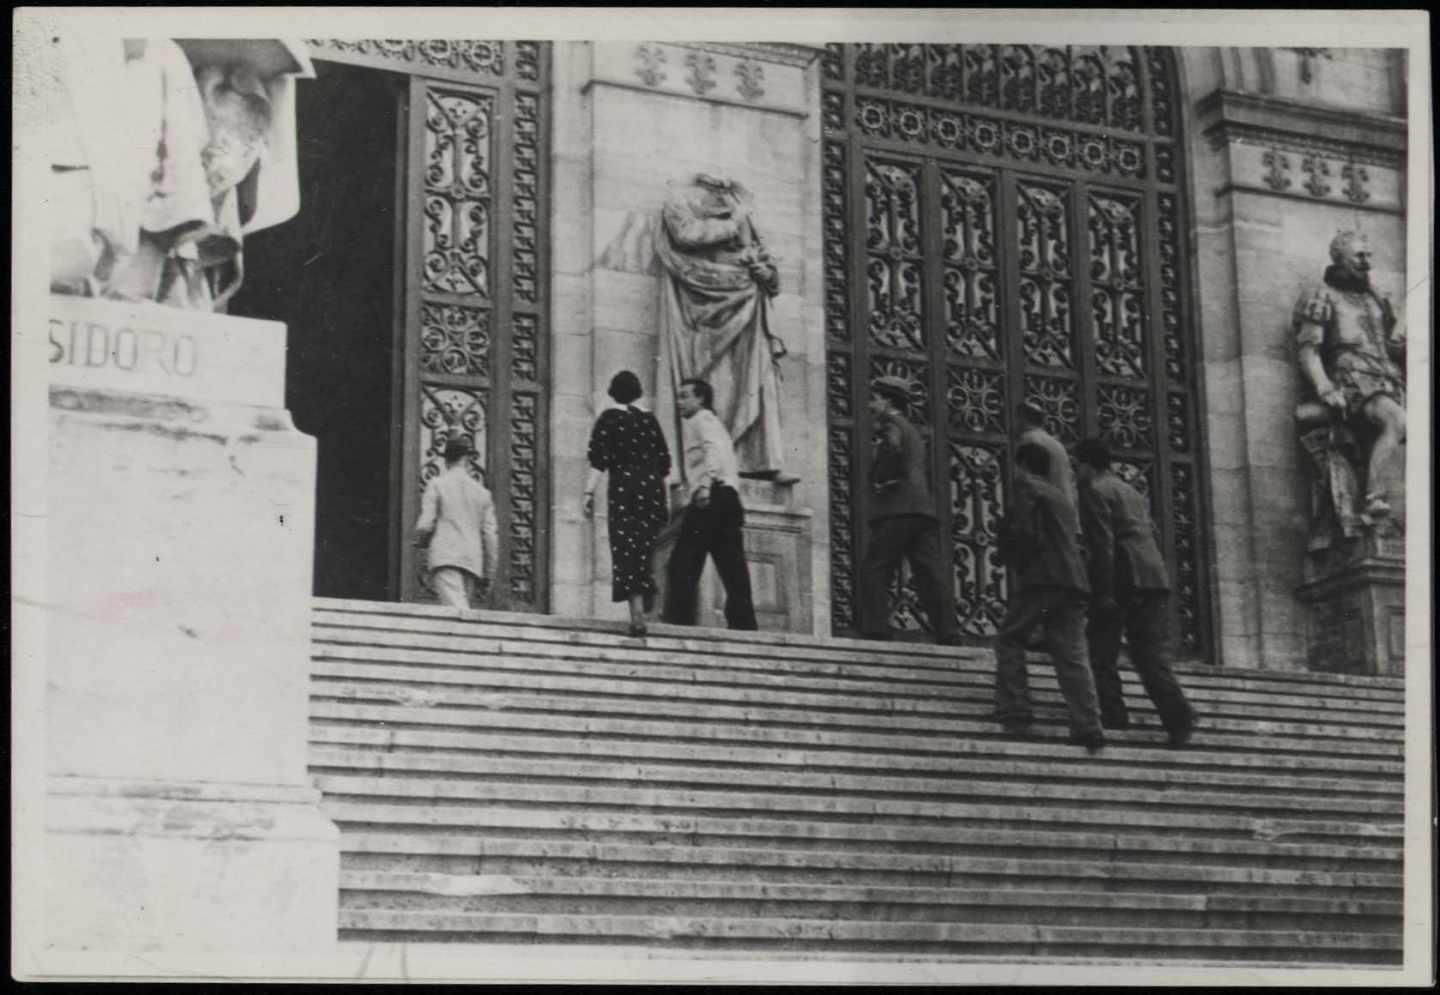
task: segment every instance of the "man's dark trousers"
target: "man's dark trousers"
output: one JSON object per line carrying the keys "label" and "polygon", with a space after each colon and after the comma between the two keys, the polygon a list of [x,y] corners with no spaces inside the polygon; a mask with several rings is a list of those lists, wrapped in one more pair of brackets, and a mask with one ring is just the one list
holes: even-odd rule
{"label": "man's dark trousers", "polygon": [[1096,613],[1094,604],[1087,630],[1091,662],[1103,723],[1112,726],[1128,725],[1128,714],[1117,664],[1122,632],[1128,640],[1132,664],[1147,694],[1154,704],[1167,731],[1185,728],[1193,719],[1191,708],[1167,661],[1166,646],[1169,624],[1168,604],[1170,592],[1163,590],[1132,590],[1117,592],[1118,614],[1110,615]]}
{"label": "man's dark trousers", "polygon": [[957,639],[958,629],[953,613],[944,610],[938,523],[930,516],[906,513],[872,521],[870,538],[861,567],[860,588],[860,629],[863,636],[884,638],[889,636],[889,586],[901,560],[909,558],[921,605],[929,618],[939,640]]}
{"label": "man's dark trousers", "polygon": [[698,588],[707,555],[713,557],[717,571],[726,593],[725,612],[728,628],[738,630],[757,630],[751,584],[743,548],[744,512],[736,490],[722,483],[711,487],[709,504],[703,508],[692,502],[685,510],[680,532],[668,563],[663,622],[684,625],[696,625],[698,610]]}
{"label": "man's dark trousers", "polygon": [[997,635],[995,647],[997,666],[995,693],[995,715],[1003,723],[1027,726],[1033,718],[1025,656],[1030,635],[1037,630],[1043,632],[1043,645],[1050,653],[1060,688],[1068,710],[1070,736],[1083,740],[1100,734],[1100,713],[1096,706],[1096,686],[1087,658],[1084,636],[1084,613],[1087,596],[1073,589],[1057,587],[1035,587],[1012,594]]}

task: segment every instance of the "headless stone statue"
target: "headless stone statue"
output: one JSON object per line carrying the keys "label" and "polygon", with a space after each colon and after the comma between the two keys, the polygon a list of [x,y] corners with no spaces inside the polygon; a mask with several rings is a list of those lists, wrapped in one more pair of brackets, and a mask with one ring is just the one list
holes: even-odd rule
{"label": "headless stone statue", "polygon": [[796,479],[782,472],[777,366],[785,346],[769,327],[769,302],[779,291],[777,270],[755,231],[750,194],[738,184],[705,173],[669,185],[655,238],[655,251],[661,267],[661,368],[657,396],[662,411],[682,380],[693,376],[710,382],[715,394],[715,409],[734,441],[742,476],[782,480]]}
{"label": "headless stone statue", "polygon": [[1296,308],[1295,331],[1305,396],[1295,411],[1303,445],[1317,470],[1312,493],[1312,552],[1329,547],[1368,528],[1393,533],[1403,528],[1403,496],[1405,424],[1404,331],[1387,297],[1379,296],[1370,284],[1370,249],[1363,235],[1342,230],[1330,244],[1332,264],[1325,271],[1323,285],[1303,295]]}
{"label": "headless stone statue", "polygon": [[60,39],[57,44],[64,94],[52,135],[52,292],[149,301],[186,309],[220,310],[241,284],[243,235],[288,220],[299,207],[297,162],[295,157],[293,77],[314,75],[302,45],[274,40],[142,40],[87,37]]}

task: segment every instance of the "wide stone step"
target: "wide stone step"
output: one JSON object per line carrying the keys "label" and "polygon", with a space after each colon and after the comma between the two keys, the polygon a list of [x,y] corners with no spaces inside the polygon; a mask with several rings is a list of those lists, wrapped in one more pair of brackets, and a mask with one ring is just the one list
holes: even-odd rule
{"label": "wide stone step", "polygon": [[541,838],[535,835],[479,837],[476,833],[352,827],[342,832],[342,869],[494,874],[531,877],[601,877],[762,881],[767,882],[873,884],[961,887],[1023,887],[1072,890],[1100,887],[1107,891],[1153,891],[1313,897],[1399,901],[1403,878],[1399,873],[1349,870],[1330,871],[1194,862],[1182,854],[1154,860],[1080,859],[1071,851],[1062,858],[884,851],[751,844],[734,846],[692,840],[683,845]]}
{"label": "wide stone step", "polygon": [[[816,653],[792,657],[780,648],[724,645],[663,648],[636,641],[631,646],[603,640],[508,638],[491,635],[316,627],[313,633],[316,657],[355,655],[365,659],[364,650],[377,651],[372,658],[426,662],[454,668],[525,669],[547,668],[574,673],[577,662],[587,671],[622,676],[643,676],[648,672],[678,680],[721,681],[759,686],[862,690],[878,685],[891,693],[919,693],[993,683],[993,654],[969,654],[935,658],[907,655],[885,658],[869,653]],[[1180,681],[1200,702],[1215,696],[1232,700],[1300,707],[1333,707],[1339,710],[1371,710],[1394,715],[1403,714],[1403,695],[1382,687],[1274,684],[1248,678],[1184,673]],[[1053,680],[1053,668],[1041,658],[1034,658],[1030,669],[1036,678]],[[1126,666],[1120,673],[1137,695],[1144,695],[1136,677]]]}
{"label": "wide stone step", "polygon": [[[314,781],[330,799],[400,799],[421,803],[427,813],[442,803],[471,802],[480,805],[580,806],[651,813],[755,813],[846,820],[942,822],[946,827],[975,824],[1007,828],[1058,824],[1080,829],[1126,827],[1151,833],[1194,834],[1285,841],[1304,836],[1340,843],[1373,843],[1398,860],[1399,850],[1385,850],[1386,845],[1399,846],[1404,834],[1401,822],[1334,821],[1321,818],[1260,819],[1244,814],[1157,811],[1117,806],[1083,808],[1054,803],[996,803],[880,798],[828,793],[816,794],[644,787],[582,786],[440,778],[406,779],[321,774]],[[341,811],[327,800],[329,811]]]}
{"label": "wide stone step", "polygon": [[[690,720],[634,719],[600,715],[510,711],[503,708],[461,709],[439,705],[414,707],[329,701],[311,700],[311,719],[344,720],[416,728],[430,727],[501,730],[523,730],[592,736],[638,736],[669,740],[779,743],[817,747],[865,748],[923,752],[948,751],[957,737],[996,737],[1000,731],[994,722],[957,718],[941,727],[906,733],[794,725],[758,725],[737,717],[729,721],[702,715]],[[1398,745],[1361,739],[1263,737],[1201,729],[1191,747],[1211,752],[1245,751],[1256,756],[1284,754],[1332,755],[1349,762],[1371,757],[1378,761],[1399,760]],[[1033,732],[1033,737],[1063,741],[1067,734],[1062,727],[1040,725]]]}
{"label": "wide stone step", "polygon": [[[751,767],[642,764],[612,764],[570,760],[523,759],[458,753],[398,752],[312,746],[309,756],[310,771],[323,774],[364,773],[413,778],[444,774],[514,780],[520,783],[582,782],[631,786],[725,786],[748,790],[785,790],[870,796],[906,795],[931,798],[1063,800],[1074,805],[1132,804],[1159,811],[1199,808],[1211,811],[1241,810],[1255,815],[1305,813],[1316,818],[1346,814],[1399,823],[1403,818],[1403,799],[1334,797],[1322,791],[1303,794],[1287,793],[1281,784],[1265,781],[1246,790],[1204,790],[1213,786],[1201,780],[1153,786],[1127,783],[1131,771],[1113,770],[1103,777],[1077,765],[1063,771],[1035,771],[1022,780],[1003,764],[992,764],[985,770],[961,770],[949,777],[858,775],[758,769]],[[984,780],[986,773],[1006,775],[1004,780]]]}
{"label": "wide stone step", "polygon": [[429,909],[453,911],[671,915],[702,912],[707,915],[899,921],[1018,922],[1053,925],[1133,925],[1200,928],[1295,928],[1393,932],[1403,907],[1396,901],[1214,894],[1120,893],[1089,890],[978,889],[774,883],[739,881],[596,878],[542,878],[362,870],[346,870],[339,876],[344,908]]}
{"label": "wide stone step", "polygon": [[[633,698],[640,700],[693,701],[895,715],[989,714],[992,682],[975,681],[971,694],[929,695],[899,695],[883,692],[860,695],[767,688],[759,690],[743,686],[660,679],[664,676],[649,669],[634,678],[593,676],[577,664],[575,672],[535,673],[464,667],[430,666],[420,662],[390,659],[401,654],[369,652],[363,657],[331,652],[315,659],[311,670],[320,686],[347,683],[423,691],[467,691],[502,695],[515,692]],[[1210,694],[1206,700],[1206,719],[1239,718],[1376,728],[1403,732],[1404,713],[1353,708],[1340,712],[1332,701],[1320,707],[1283,707],[1270,702],[1229,701],[1234,695]],[[1127,703],[1137,717],[1154,711],[1137,680],[1126,683]],[[1036,681],[1031,689],[1036,701],[1056,705],[1062,700],[1053,682]]]}
{"label": "wide stone step", "polygon": [[1121,670],[1134,728],[1110,733],[1108,749],[1093,757],[1068,741],[1066,710],[1048,659],[1031,658],[1035,736],[1009,740],[991,717],[995,661],[990,647],[941,647],[653,625],[649,639],[629,639],[615,623],[317,598],[314,615],[309,770],[341,832],[342,940],[461,943],[744,957],[1094,960],[1105,957],[1173,962],[1398,964],[1400,955],[1404,795],[1404,681],[1340,675],[1230,671],[1184,663],[1175,668],[1203,723],[1189,749],[1167,750],[1157,716],[1132,670]]}
{"label": "wide stone step", "polygon": [[459,805],[436,801],[425,805],[371,800],[350,795],[327,795],[322,808],[345,832],[380,827],[393,831],[449,831],[463,829],[492,836],[526,833],[533,840],[564,842],[573,837],[621,842],[638,835],[648,841],[680,843],[699,840],[733,847],[772,846],[847,848],[865,852],[963,852],[1039,856],[1074,854],[1119,861],[1172,859],[1179,853],[1198,863],[1297,868],[1330,871],[1346,867],[1381,872],[1398,869],[1402,850],[1379,843],[1369,846],[1260,837],[1187,836],[1094,826],[1071,827],[1061,818],[1042,812],[1028,822],[1010,812],[989,820],[980,815],[968,823],[944,822],[937,825],[884,821],[878,815],[871,821],[727,817],[672,811],[600,810],[582,807],[561,808],[559,803],[533,808],[492,805]]}
{"label": "wide stone step", "polygon": [[1398,958],[1400,948],[1398,935],[1372,932],[1312,932],[1292,930],[1211,930],[1052,926],[935,922],[852,922],[823,919],[770,919],[691,916],[597,916],[362,909],[341,909],[341,933],[396,933],[473,940],[507,934],[591,939],[612,938],[636,941],[670,940],[763,941],[790,946],[847,944],[901,947],[1020,951],[1039,956],[1057,956],[1076,951],[1112,951],[1118,954],[1141,952],[1150,957],[1189,957],[1218,950],[1286,961],[1307,959],[1320,949],[1332,955],[1343,952],[1374,963]]}
{"label": "wide stone step", "polygon": [[926,750],[862,750],[852,745],[817,749],[793,747],[784,742],[737,743],[714,739],[686,743],[653,738],[570,736],[553,730],[461,730],[369,724],[358,720],[311,718],[311,743],[381,746],[391,750],[408,748],[542,756],[595,757],[789,767],[813,770],[869,770],[902,764],[911,771],[929,773],[954,771],[977,759],[996,758],[1020,767],[1084,762],[1099,776],[1110,770],[1230,772],[1238,770],[1265,777],[1291,777],[1295,783],[1337,781],[1360,792],[1367,778],[1390,794],[1401,793],[1404,766],[1401,761],[1281,754],[1218,753],[1194,747],[1182,751],[1114,746],[1091,758],[1083,749],[1053,740],[1015,741],[981,737],[930,741]]}
{"label": "wide stone step", "polygon": [[[889,708],[883,699],[873,700],[870,710],[834,710],[778,706],[774,704],[724,704],[705,698],[624,695],[611,688],[608,694],[571,695],[557,692],[537,693],[518,689],[474,690],[369,681],[339,680],[321,676],[312,683],[313,700],[513,711],[550,711],[589,715],[622,717],[641,715],[721,722],[926,733],[952,732],[957,720],[994,727],[990,702],[964,702],[932,714],[909,714]],[[1271,741],[1287,738],[1330,745],[1338,741],[1389,744],[1392,755],[1403,754],[1403,730],[1341,723],[1295,722],[1232,718],[1207,714],[1202,721],[1206,736],[1262,736]],[[1037,723],[1057,725],[1066,721],[1060,695],[1034,695]],[[1161,731],[1158,717],[1150,716],[1147,728],[1113,732],[1112,740],[1138,742]]]}
{"label": "wide stone step", "polygon": [[[655,645],[667,650],[679,649],[713,658],[729,654],[748,656],[767,653],[781,660],[821,659],[843,657],[910,666],[927,663],[938,668],[952,668],[957,660],[991,660],[988,647],[937,647],[924,643],[885,643],[777,632],[750,633],[655,624],[648,640],[622,638],[623,623],[577,620],[531,614],[457,610],[437,606],[317,599],[313,618],[317,629],[348,628],[403,632],[437,632],[525,641],[547,641],[583,645],[608,645],[644,650]],[[1370,697],[1402,701],[1405,682],[1403,678],[1285,671],[1223,671],[1205,664],[1176,663],[1176,672],[1200,680],[1218,680],[1232,685],[1275,690],[1288,686],[1305,694]]]}

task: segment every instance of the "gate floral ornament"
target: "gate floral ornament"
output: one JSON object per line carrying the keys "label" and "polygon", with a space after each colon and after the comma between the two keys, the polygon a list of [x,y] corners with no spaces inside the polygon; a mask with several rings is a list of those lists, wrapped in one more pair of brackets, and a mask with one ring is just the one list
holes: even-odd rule
{"label": "gate floral ornament", "polygon": [[51,291],[126,300],[146,300],[190,310],[221,311],[243,281],[243,237],[287,220],[300,209],[295,134],[294,80],[315,75],[303,43],[278,39],[125,39],[89,35],[58,37],[53,44],[57,75],[66,93],[53,125],[51,157]]}
{"label": "gate floral ornament", "polygon": [[[947,601],[967,639],[989,640],[1002,613],[1007,579],[994,554],[994,526],[1006,509],[1012,412],[1023,401],[1041,406],[1049,431],[1068,444],[1092,432],[1108,439],[1119,471],[1143,487],[1162,535],[1162,548],[1175,573],[1175,628],[1183,655],[1204,658],[1212,647],[1194,325],[1189,306],[1183,148],[1174,52],[1159,47],[878,44],[829,44],[821,64],[820,165],[827,385],[832,630],[849,631],[856,617],[853,575],[863,544],[865,454],[868,427],[859,401],[868,379],[892,371],[919,384],[911,415],[928,433],[936,495],[950,494],[939,506],[943,546],[954,565]],[[902,590],[892,626],[917,630],[908,590]]]}

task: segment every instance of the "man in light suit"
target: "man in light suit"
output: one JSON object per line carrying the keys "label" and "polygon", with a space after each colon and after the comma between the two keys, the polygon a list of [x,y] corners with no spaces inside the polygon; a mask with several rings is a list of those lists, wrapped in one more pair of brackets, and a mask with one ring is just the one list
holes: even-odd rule
{"label": "man in light suit", "polygon": [[1087,635],[1103,725],[1112,730],[1130,725],[1117,665],[1122,629],[1128,639],[1132,663],[1168,732],[1171,747],[1183,747],[1190,739],[1197,719],[1172,671],[1167,658],[1170,583],[1143,495],[1110,471],[1111,455],[1107,446],[1097,438],[1083,440],[1075,449],[1079,467],[1080,515],[1088,549],[1092,600]]}
{"label": "man in light suit", "polygon": [[494,577],[497,561],[498,531],[494,503],[488,488],[469,475],[464,461],[474,452],[468,438],[452,437],[446,441],[444,453],[446,469],[428,483],[423,494],[421,512],[415,528],[417,547],[429,546],[428,564],[432,586],[441,603],[458,608],[470,608],[472,596],[477,593],[484,599],[488,594],[489,578]]}

